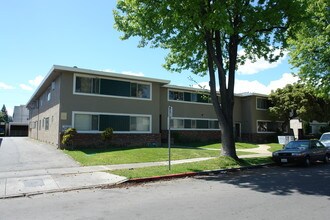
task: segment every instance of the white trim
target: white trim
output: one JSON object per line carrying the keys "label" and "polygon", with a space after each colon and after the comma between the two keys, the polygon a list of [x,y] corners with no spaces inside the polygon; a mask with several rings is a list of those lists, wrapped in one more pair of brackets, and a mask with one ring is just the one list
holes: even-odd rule
{"label": "white trim", "polygon": [[[151,134],[152,132],[152,115],[142,114],[134,114],[118,113],[100,112],[95,112],[77,111],[72,111],[72,124],[74,128],[74,118],[75,114],[97,115],[99,116],[102,115],[111,115],[120,116],[139,117],[148,117],[149,119],[149,131],[115,131],[112,133],[125,134]],[[77,130],[78,133],[102,133],[102,131],[95,130],[87,131],[81,131]],[[98,119],[98,128],[99,126],[100,121]]]}
{"label": "white trim", "polygon": [[[91,75],[78,73],[74,73],[73,86],[73,94],[76,95],[88,96],[101,97],[117,98],[122,99],[139,100],[148,101],[152,101],[153,94],[153,90],[152,83],[146,82],[129,80],[125,79],[116,79],[108,77],[98,77]],[[76,80],[77,76],[80,77],[87,77],[101,79],[108,79],[112,80],[119,81],[134,83],[145,85],[149,85],[150,87],[150,97],[148,98],[131,97],[125,96],[105,95],[103,94],[91,93],[87,93],[77,92],[75,91],[76,87]],[[99,89],[101,89],[101,84],[100,87]]]}

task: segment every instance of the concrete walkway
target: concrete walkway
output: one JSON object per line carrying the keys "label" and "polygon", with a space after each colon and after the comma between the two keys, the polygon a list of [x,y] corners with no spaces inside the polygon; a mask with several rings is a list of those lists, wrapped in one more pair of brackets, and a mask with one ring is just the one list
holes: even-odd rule
{"label": "concrete walkway", "polygon": [[[97,187],[107,185],[112,185],[125,182],[128,178],[104,172],[107,171],[122,169],[130,169],[155,166],[163,166],[168,165],[168,161],[164,161],[160,162],[139,163],[127,164],[110,165],[98,166],[75,167],[59,168],[50,168],[0,172],[0,199],[40,194],[45,193],[64,191]],[[263,145],[258,148],[242,150],[239,151],[253,152],[257,154],[240,156],[240,158],[257,157],[269,156],[272,154],[267,151],[268,146]],[[202,161],[211,159],[213,157],[208,157],[204,158],[198,158],[181,160],[171,161],[171,165]]]}
{"label": "concrete walkway", "polygon": [[257,145],[259,146],[258,148],[244,149],[239,149],[236,151],[241,152],[247,152],[254,153],[256,154],[252,154],[239,156],[241,158],[246,158],[261,157],[265,157],[272,156],[272,153],[269,151],[267,150],[271,147],[267,145]]}

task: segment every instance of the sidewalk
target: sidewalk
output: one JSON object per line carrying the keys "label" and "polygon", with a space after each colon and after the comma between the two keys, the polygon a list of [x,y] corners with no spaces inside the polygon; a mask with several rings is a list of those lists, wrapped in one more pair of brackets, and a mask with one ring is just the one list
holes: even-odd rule
{"label": "sidewalk", "polygon": [[[163,166],[168,165],[168,161],[164,161],[160,162],[139,163],[127,164],[110,165],[98,166],[75,167],[63,168],[40,169],[20,171],[4,172],[0,172],[0,199],[9,198],[47,193],[98,187],[106,185],[112,185],[121,183],[127,181],[128,178],[108,173],[104,171],[123,169],[130,169],[155,166]],[[271,153],[267,151],[268,146],[260,146],[258,149],[252,149],[241,150],[239,151],[253,152],[257,153],[255,154],[240,156],[240,158],[271,156]],[[181,160],[171,161],[171,165],[201,161],[211,159],[211,157],[207,157],[205,158],[198,158]]]}
{"label": "sidewalk", "polygon": [[[126,181],[128,178],[104,172],[105,171],[120,169],[128,169],[145,167],[167,165],[167,160],[162,162],[139,163],[114,165],[98,166],[75,167],[65,168],[44,169],[7,172],[0,172],[0,199],[32,195],[46,193],[64,191],[97,187],[101,186],[118,184]],[[212,158],[195,158],[193,159],[179,160],[171,162],[173,165],[200,161],[211,159]]]}

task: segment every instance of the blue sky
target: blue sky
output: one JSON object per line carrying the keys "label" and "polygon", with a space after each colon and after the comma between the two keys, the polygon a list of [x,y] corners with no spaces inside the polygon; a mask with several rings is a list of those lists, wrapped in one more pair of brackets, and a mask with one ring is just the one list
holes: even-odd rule
{"label": "blue sky", "polygon": [[[115,7],[116,1],[112,0],[83,1],[79,0],[31,0],[27,1],[15,0],[0,0],[0,105],[5,104],[10,115],[16,105],[26,104],[37,87],[53,65],[76,66],[80,68],[109,71],[126,74],[132,74],[149,77],[171,80],[171,84],[185,86],[190,86],[196,83],[189,80],[189,76],[193,76],[194,80],[203,85],[207,84],[208,79],[195,76],[188,72],[182,73],[170,73],[162,67],[167,52],[161,49],[137,48],[138,39],[120,40],[121,33],[113,28],[114,23],[112,11]],[[292,71],[288,62],[288,57],[286,56],[278,62],[270,64],[259,59],[256,63],[248,63],[238,69],[235,93],[252,92],[268,94],[272,89],[280,88],[297,80],[290,74]]]}

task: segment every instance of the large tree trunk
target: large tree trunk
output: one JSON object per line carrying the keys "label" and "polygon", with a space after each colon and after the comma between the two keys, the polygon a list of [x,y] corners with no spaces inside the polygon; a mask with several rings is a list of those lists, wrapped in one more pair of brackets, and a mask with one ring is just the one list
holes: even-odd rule
{"label": "large tree trunk", "polygon": [[[213,42],[213,33],[206,33],[205,37],[207,49],[208,67],[210,79],[209,85],[210,87],[210,93],[214,109],[217,116],[219,122],[219,126],[221,130],[222,150],[221,155],[232,157],[236,160],[238,159],[236,152],[235,145],[233,122],[234,93],[234,84],[235,76],[234,78],[237,53],[237,49],[235,46],[231,52],[231,56],[235,59],[231,59],[229,72],[228,89],[226,83],[226,72],[225,72],[221,49],[219,32],[216,32],[214,37],[216,38],[215,49]],[[217,66],[218,77],[220,89],[220,101],[216,89],[216,84],[215,71],[214,66]]]}
{"label": "large tree trunk", "polygon": [[235,145],[235,141],[233,129],[233,125],[228,123],[226,123],[222,125],[221,130],[221,134],[222,148],[221,155],[226,156],[232,157],[233,159],[238,160],[239,158],[237,157]]}

